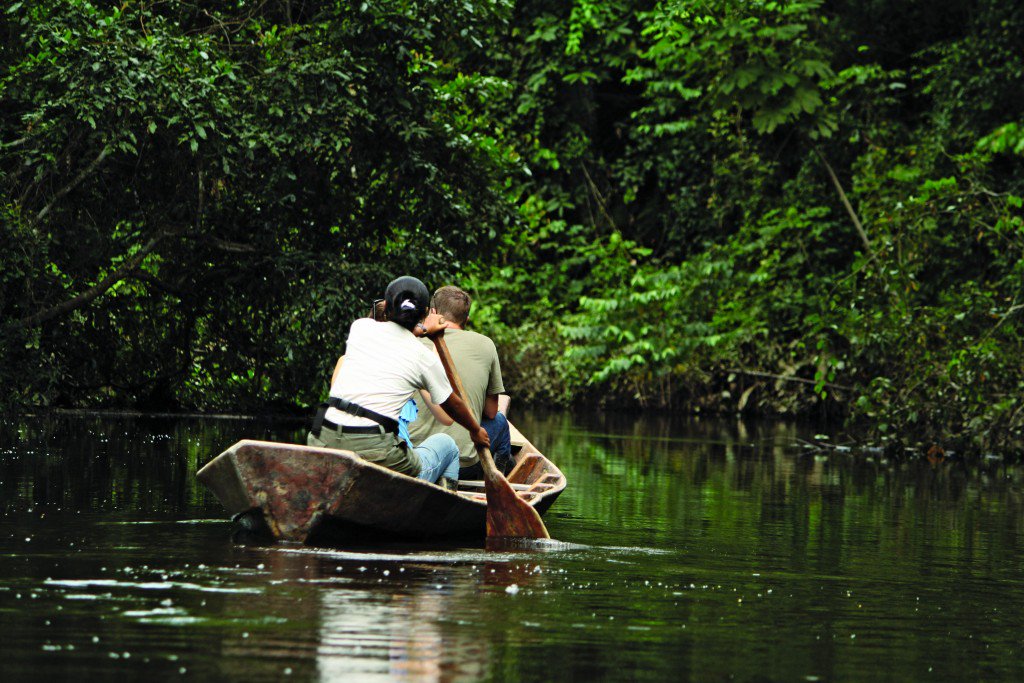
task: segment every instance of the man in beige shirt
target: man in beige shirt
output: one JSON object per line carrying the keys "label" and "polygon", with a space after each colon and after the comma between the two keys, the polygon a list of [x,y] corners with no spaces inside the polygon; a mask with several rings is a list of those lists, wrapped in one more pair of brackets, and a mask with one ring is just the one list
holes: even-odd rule
{"label": "man in beige shirt", "polygon": [[[484,335],[466,329],[472,300],[466,292],[456,286],[444,286],[435,291],[431,301],[432,312],[439,314],[448,324],[444,337],[465,390],[465,400],[473,414],[490,436],[492,453],[498,468],[507,473],[513,467],[508,423],[503,412],[499,410],[499,397],[504,391],[497,352],[493,341]],[[452,436],[460,450],[460,479],[481,479],[482,473],[476,449],[466,430],[458,425],[441,423],[424,403],[423,396],[416,396],[418,417],[409,427],[410,438],[416,443],[433,434],[444,433]]]}

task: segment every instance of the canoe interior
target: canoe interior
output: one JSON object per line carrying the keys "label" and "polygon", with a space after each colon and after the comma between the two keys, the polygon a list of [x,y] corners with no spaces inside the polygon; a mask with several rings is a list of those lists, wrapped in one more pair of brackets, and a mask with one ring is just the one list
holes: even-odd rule
{"label": "canoe interior", "polygon": [[[375,465],[350,452],[263,441],[242,440],[209,462],[196,476],[238,520],[244,532],[315,545],[370,543],[387,540],[436,538],[457,539],[482,538],[486,536],[486,499],[482,481],[462,481],[457,493]],[[507,478],[519,496],[543,515],[567,484],[561,471],[517,430],[512,427],[513,452],[517,463]]]}

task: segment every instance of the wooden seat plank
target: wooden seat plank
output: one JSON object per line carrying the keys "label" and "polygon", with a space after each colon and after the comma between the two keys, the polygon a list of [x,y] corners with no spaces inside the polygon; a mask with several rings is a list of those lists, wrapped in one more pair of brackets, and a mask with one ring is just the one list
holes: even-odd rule
{"label": "wooden seat plank", "polygon": [[[483,480],[460,480],[459,482],[460,490],[464,488],[484,488],[485,485]],[[512,488],[518,491],[522,491],[530,489],[530,485],[522,484],[511,484]]]}

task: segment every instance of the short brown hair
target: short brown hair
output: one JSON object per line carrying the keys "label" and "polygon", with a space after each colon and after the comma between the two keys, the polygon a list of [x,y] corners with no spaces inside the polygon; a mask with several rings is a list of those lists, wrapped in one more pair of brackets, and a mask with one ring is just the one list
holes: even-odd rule
{"label": "short brown hair", "polygon": [[370,317],[377,322],[388,321],[388,317],[386,311],[386,301],[383,299],[378,299],[373,301],[373,304]]}
{"label": "short brown hair", "polygon": [[432,298],[431,305],[439,314],[461,326],[465,325],[468,319],[472,301],[468,293],[456,286],[442,286],[435,291]]}

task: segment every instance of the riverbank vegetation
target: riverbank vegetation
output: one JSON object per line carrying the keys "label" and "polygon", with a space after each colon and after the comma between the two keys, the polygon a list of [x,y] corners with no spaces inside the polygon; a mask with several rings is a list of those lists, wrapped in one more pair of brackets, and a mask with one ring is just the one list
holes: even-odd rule
{"label": "riverbank vegetation", "polygon": [[981,451],[1019,449],[1024,421],[1024,123],[1018,101],[1024,84],[1024,8],[991,0],[840,2],[640,2],[245,2],[42,2],[12,3],[0,18],[0,232],[4,402],[10,406],[85,406],[300,411],[320,398],[350,319],[397,273],[418,273],[431,286],[458,281],[477,295],[474,323],[500,343],[507,386],[522,400],[700,411],[803,415],[857,420],[871,437]]}

